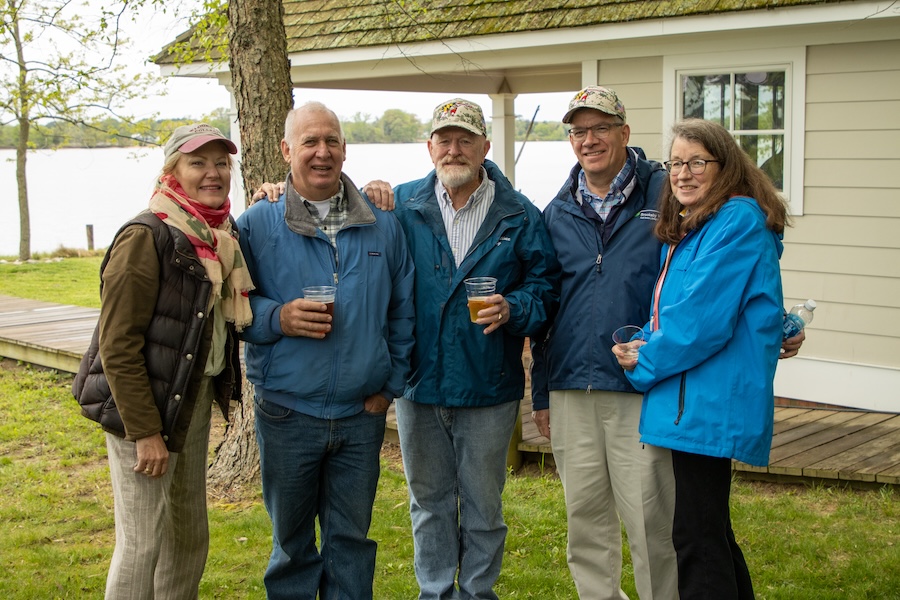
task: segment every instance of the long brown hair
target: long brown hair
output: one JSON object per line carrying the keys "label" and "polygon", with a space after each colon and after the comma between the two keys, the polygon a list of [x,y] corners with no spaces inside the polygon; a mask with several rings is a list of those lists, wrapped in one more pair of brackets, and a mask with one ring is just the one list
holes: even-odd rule
{"label": "long brown hair", "polygon": [[718,171],[712,181],[708,194],[683,217],[680,214],[683,208],[674,195],[671,184],[664,186],[659,205],[660,217],[655,228],[655,234],[663,243],[676,244],[690,231],[699,227],[714,214],[733,196],[739,195],[754,198],[766,216],[766,226],[780,235],[789,221],[786,203],[767,175],[757,166],[725,128],[716,123],[700,119],[686,119],[675,124],[672,128],[672,142],[678,138],[702,145],[717,162]]}

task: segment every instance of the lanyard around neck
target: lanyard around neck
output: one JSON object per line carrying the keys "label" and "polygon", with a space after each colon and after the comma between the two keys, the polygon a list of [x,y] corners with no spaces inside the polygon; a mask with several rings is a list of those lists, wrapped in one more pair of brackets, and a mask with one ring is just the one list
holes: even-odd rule
{"label": "lanyard around neck", "polygon": [[654,292],[653,303],[653,308],[651,317],[650,328],[651,332],[659,329],[659,301],[664,281],[666,277],[671,260],[676,246],[670,244],[667,254],[666,260],[657,281]]}

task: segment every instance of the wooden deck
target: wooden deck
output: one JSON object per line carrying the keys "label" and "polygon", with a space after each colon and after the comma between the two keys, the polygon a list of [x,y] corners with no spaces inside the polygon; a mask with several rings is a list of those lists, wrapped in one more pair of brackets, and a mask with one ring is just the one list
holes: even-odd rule
{"label": "wooden deck", "polygon": [[[835,483],[839,482],[900,485],[900,415],[852,410],[778,406],[775,412],[775,425],[770,464],[767,468],[754,467],[738,462],[734,463],[735,470],[749,476],[785,481],[818,480]],[[70,372],[76,372],[82,354],[87,348],[99,314],[99,310],[0,296],[0,356]],[[521,405],[521,428],[517,432],[511,464],[526,461],[553,463],[549,441],[539,435],[531,417],[530,387]],[[388,438],[396,441],[396,422],[390,414]]]}
{"label": "wooden deck", "polygon": [[[786,482],[817,480],[833,483],[840,481],[853,484],[900,485],[900,415],[892,413],[879,413],[837,408],[803,408],[776,406],[773,442],[769,467],[756,467],[737,461],[733,463],[735,471],[752,478]],[[551,452],[549,441],[538,433],[530,415],[531,406],[529,401],[523,401],[522,420],[522,439],[517,446],[522,452],[541,453]]]}
{"label": "wooden deck", "polygon": [[61,305],[0,295],[0,356],[69,372],[76,372],[82,355],[89,345],[99,314],[99,310],[69,305]]}

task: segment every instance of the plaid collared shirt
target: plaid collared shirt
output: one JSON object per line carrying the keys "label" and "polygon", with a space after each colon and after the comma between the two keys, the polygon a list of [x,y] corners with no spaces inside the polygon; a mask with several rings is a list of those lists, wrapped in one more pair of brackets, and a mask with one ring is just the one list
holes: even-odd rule
{"label": "plaid collared shirt", "polygon": [[629,147],[626,162],[622,169],[615,177],[606,196],[603,199],[589,191],[584,170],[579,173],[578,191],[580,199],[588,202],[600,218],[605,222],[613,208],[623,203],[633,187],[633,178],[636,166],[636,157]]}
{"label": "plaid collared shirt", "polygon": [[318,209],[310,201],[300,196],[308,210],[317,223],[319,228],[327,235],[332,244],[336,249],[336,236],[339,230],[346,224],[347,216],[347,201],[344,191],[344,185],[341,180],[339,189],[336,195],[332,196],[329,200],[330,206],[328,213],[324,218],[320,218]]}
{"label": "plaid collared shirt", "polygon": [[495,193],[494,182],[489,179],[485,169],[481,166],[481,174],[482,182],[463,207],[458,210],[454,209],[450,197],[442,183],[437,178],[435,186],[435,194],[438,202],[453,255],[457,268],[461,263],[469,251],[477,232],[480,228],[493,201]]}

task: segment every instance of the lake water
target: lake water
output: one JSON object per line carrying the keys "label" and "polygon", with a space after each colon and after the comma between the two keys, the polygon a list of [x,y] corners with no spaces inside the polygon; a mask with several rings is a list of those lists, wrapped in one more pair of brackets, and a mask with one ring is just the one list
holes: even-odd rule
{"label": "lake water", "polygon": [[[86,249],[86,225],[93,224],[95,248],[107,247],[120,226],[147,206],[153,184],[163,162],[162,149],[133,149],[69,149],[29,152],[27,162],[32,252],[50,252],[61,246]],[[349,146],[343,171],[359,186],[373,179],[382,179],[396,184],[422,177],[433,168],[424,143],[410,144],[366,144]],[[540,208],[544,207],[558,191],[575,160],[568,141],[555,142],[528,142],[517,166],[517,187]],[[15,151],[0,149],[0,256],[17,255],[19,244],[19,218],[15,176]],[[239,200],[232,209],[237,217],[244,208]]]}

